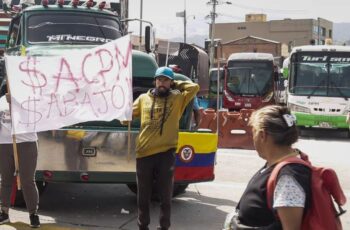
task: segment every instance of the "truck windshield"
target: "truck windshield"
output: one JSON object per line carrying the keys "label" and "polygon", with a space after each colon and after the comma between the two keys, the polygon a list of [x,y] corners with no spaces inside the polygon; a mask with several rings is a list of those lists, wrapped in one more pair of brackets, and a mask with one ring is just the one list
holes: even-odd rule
{"label": "truck windshield", "polygon": [[350,53],[341,52],[337,53],[323,52],[303,52],[295,54],[292,58],[290,88],[290,92],[297,95],[305,95],[309,97],[314,96],[341,97],[348,98],[350,97]]}
{"label": "truck windshield", "polygon": [[227,89],[231,92],[235,94],[242,95],[255,95],[262,96],[269,92],[273,85],[273,63],[269,61],[233,61],[228,63],[228,67],[226,83]]}
{"label": "truck windshield", "polygon": [[27,32],[28,42],[32,44],[35,43],[70,43],[68,44],[77,43],[95,43],[99,44],[108,42],[121,37],[121,33],[120,26],[115,18],[96,14],[89,14],[68,12],[66,13],[58,13],[33,15],[28,18],[28,30]]}

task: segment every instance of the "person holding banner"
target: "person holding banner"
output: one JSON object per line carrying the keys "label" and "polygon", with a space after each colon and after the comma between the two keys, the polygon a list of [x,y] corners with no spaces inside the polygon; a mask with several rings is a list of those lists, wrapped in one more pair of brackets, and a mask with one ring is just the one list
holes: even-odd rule
{"label": "person holding banner", "polygon": [[149,208],[153,185],[155,181],[160,197],[160,207],[159,230],[166,230],[170,228],[171,202],[173,189],[174,173],[179,127],[179,121],[187,105],[195,96],[199,89],[199,85],[188,81],[178,81],[174,80],[174,74],[171,68],[167,67],[161,67],[156,70],[155,77],[155,88],[151,89],[146,93],[140,95],[133,103],[133,118],[141,118],[141,124],[140,130],[136,145],[136,166],[138,193],[137,192],[138,215],[138,225],[140,230],[149,230],[148,226],[150,222],[150,217]]}
{"label": "person holding banner", "polygon": [[[37,137],[36,133],[28,133],[24,134],[20,134],[16,135],[16,141],[18,156],[19,174],[24,198],[30,219],[30,227],[35,228],[40,227],[39,217],[37,213],[39,198],[38,192],[35,181],[35,173],[37,161]],[[0,190],[1,198],[0,225],[9,222],[9,212],[11,192],[15,179],[14,175],[15,169],[15,164],[13,146],[13,139],[11,133],[11,118],[8,101],[10,100],[9,94],[0,98],[0,163],[1,185],[1,192]]]}

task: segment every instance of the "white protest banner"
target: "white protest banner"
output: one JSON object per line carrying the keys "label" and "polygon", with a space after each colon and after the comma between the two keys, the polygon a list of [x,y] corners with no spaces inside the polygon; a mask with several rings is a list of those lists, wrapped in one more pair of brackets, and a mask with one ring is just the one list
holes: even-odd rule
{"label": "white protest banner", "polygon": [[53,57],[41,56],[5,56],[5,61],[11,96],[12,133],[16,134],[57,129],[66,126],[87,121],[109,121],[113,119],[126,120],[132,120],[132,48],[129,35],[103,45],[87,50],[76,52],[69,52],[65,55]]}

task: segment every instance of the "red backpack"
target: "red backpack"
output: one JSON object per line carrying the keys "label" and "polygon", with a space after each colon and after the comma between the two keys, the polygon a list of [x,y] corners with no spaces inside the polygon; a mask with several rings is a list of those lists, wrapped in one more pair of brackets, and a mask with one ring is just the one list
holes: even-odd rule
{"label": "red backpack", "polygon": [[[301,158],[295,157],[290,157],[278,163],[273,170],[267,182],[267,200],[269,208],[272,210],[272,203],[274,191],[280,169],[287,164],[296,163],[304,165],[311,169],[311,200],[310,205],[303,218],[301,229],[304,230],[341,230],[342,228],[341,222],[339,216],[347,211],[345,211],[340,207],[346,203],[346,198],[340,185],[337,175],[333,169],[312,166],[306,154],[300,152]],[[339,211],[336,210],[333,200],[338,204]]]}

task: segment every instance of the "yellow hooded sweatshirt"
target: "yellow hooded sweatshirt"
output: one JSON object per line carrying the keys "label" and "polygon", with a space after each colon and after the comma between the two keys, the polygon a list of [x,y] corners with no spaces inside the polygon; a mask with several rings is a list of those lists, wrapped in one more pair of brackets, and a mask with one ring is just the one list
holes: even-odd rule
{"label": "yellow hooded sweatshirt", "polygon": [[194,97],[199,90],[199,85],[188,81],[174,81],[175,89],[170,90],[170,94],[166,97],[160,97],[154,96],[151,90],[139,96],[133,103],[133,118],[140,117],[141,123],[140,132],[136,142],[136,157],[139,158],[148,156],[169,150],[171,148],[176,148],[178,143],[179,121],[187,105]]}

